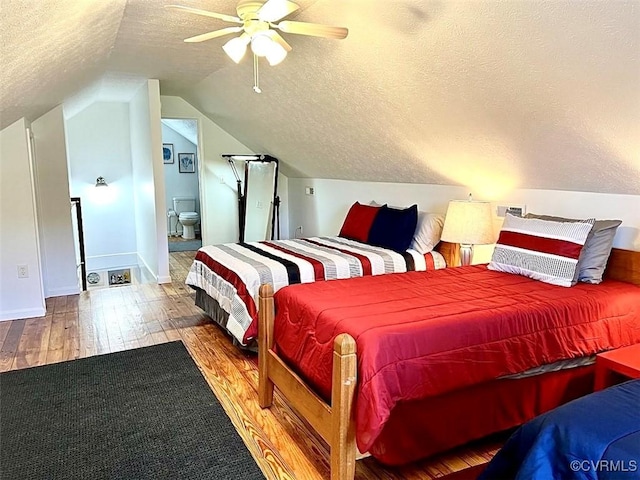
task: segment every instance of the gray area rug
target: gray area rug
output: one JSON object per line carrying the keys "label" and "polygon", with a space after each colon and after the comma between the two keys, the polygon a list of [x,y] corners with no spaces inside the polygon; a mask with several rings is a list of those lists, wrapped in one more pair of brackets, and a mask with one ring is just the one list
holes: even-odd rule
{"label": "gray area rug", "polygon": [[190,240],[170,242],[168,243],[169,247],[169,252],[195,251],[202,247],[202,242],[199,238],[195,240]]}
{"label": "gray area rug", "polygon": [[4,479],[265,479],[263,475],[221,406],[181,342],[173,342],[155,346],[0,374],[0,477]]}

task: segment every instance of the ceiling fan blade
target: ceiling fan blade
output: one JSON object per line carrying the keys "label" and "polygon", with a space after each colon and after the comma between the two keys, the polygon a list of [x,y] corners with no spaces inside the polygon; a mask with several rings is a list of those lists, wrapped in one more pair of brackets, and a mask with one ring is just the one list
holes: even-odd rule
{"label": "ceiling fan blade", "polygon": [[291,1],[287,0],[268,0],[257,12],[259,20],[269,22],[274,22],[279,20],[290,14],[300,8],[298,5]]}
{"label": "ceiling fan blade", "polygon": [[185,39],[184,42],[190,43],[194,43],[201,42],[233,33],[238,33],[244,29],[241,27],[228,27],[226,28],[210,32],[192,37]]}
{"label": "ceiling fan blade", "polygon": [[286,33],[298,34],[312,36],[337,39],[343,39],[347,37],[348,33],[348,29],[343,27],[337,27],[311,23],[292,21],[282,21],[277,25],[273,25],[280,30]]}
{"label": "ceiling fan blade", "polygon": [[166,5],[165,8],[169,9],[180,10],[199,15],[218,19],[229,22],[236,23],[242,23],[241,19],[237,17],[229,15],[216,13],[194,8],[184,6],[174,5]]}
{"label": "ceiling fan blade", "polygon": [[284,39],[284,38],[275,31],[270,29],[269,33],[269,37],[284,48],[287,52],[291,52],[292,48]]}

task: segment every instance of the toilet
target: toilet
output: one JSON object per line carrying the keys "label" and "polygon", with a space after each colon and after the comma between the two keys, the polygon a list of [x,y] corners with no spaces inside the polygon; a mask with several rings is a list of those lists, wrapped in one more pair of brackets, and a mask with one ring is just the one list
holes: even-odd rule
{"label": "toilet", "polygon": [[173,197],[173,208],[178,216],[178,220],[183,227],[182,239],[195,239],[195,225],[199,222],[200,218],[197,212],[195,212],[195,198],[189,197]]}

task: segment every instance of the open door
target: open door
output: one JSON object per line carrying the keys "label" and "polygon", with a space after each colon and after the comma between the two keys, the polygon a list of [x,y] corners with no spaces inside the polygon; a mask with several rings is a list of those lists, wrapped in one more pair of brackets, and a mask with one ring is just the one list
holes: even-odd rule
{"label": "open door", "polygon": [[74,243],[76,255],[76,263],[82,291],[87,291],[87,279],[86,264],[84,240],[84,235],[82,219],[81,197],[71,197],[72,222],[74,234]]}

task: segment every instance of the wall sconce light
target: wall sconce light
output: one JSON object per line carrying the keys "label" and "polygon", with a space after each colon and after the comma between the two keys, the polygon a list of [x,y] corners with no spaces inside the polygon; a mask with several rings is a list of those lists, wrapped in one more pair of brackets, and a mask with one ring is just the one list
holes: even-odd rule
{"label": "wall sconce light", "polygon": [[95,187],[107,187],[108,185],[104,177],[100,176],[98,178],[97,176]]}

